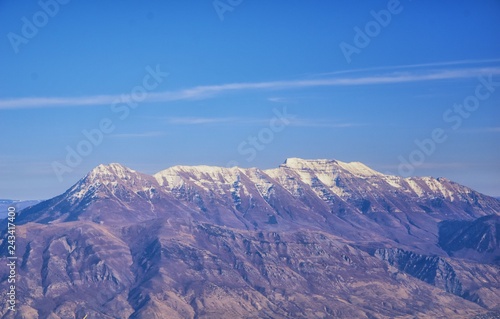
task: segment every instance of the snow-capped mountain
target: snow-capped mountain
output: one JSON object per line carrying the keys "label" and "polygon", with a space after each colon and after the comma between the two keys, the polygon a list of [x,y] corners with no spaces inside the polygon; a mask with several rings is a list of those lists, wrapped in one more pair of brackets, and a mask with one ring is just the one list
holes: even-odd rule
{"label": "snow-capped mountain", "polygon": [[[99,165],[62,195],[24,211],[19,218],[20,222],[34,221],[42,223],[51,223],[63,221],[87,220],[103,224],[110,222],[117,226],[159,218],[185,222],[192,219],[243,230],[274,229],[299,229],[305,227],[326,231],[350,240],[361,241],[395,242],[407,248],[419,249],[421,243],[438,242],[438,225],[442,220],[471,220],[500,212],[500,201],[443,178],[421,177],[405,178],[381,174],[360,163],[346,163],[334,160],[309,160],[290,158],[277,168],[268,170],[201,166],[175,166],[159,172],[152,176],[135,171],[119,164]],[[430,248],[424,245],[424,251],[438,254],[443,252],[437,244]]]}
{"label": "snow-capped mountain", "polygon": [[[251,229],[285,227],[292,229],[305,226],[336,232],[349,238],[367,237],[373,239],[376,234],[384,233],[387,239],[405,243],[415,241],[415,237],[427,240],[430,224],[436,225],[439,221],[453,219],[470,220],[500,211],[499,201],[443,178],[420,177],[405,178],[383,175],[360,163],[348,163],[332,160],[307,160],[292,158],[277,168],[268,170],[198,166],[177,166],[169,168],[151,176],[134,171],[119,164],[99,165],[65,193],[26,211],[20,216],[21,220],[47,223],[56,221],[87,220],[104,223],[110,221],[134,222],[164,216],[182,218],[189,216],[221,225],[244,229]],[[365,229],[372,229],[375,234],[366,233]],[[392,227],[389,232],[382,229],[388,226]]]}
{"label": "snow-capped mountain", "polygon": [[[175,166],[149,176],[118,164],[99,165],[63,194],[22,211],[16,221],[21,232],[27,235],[18,241],[23,265],[20,287],[27,313],[37,311],[40,317],[71,318],[68,313],[90,314],[96,318],[111,318],[113,311],[120,309],[119,318],[163,318],[166,311],[171,318],[252,317],[280,318],[377,317],[411,316],[434,318],[446,313],[455,318],[466,318],[492,310],[500,310],[500,280],[497,275],[499,258],[500,201],[443,178],[419,177],[404,178],[382,174],[361,163],[346,163],[335,160],[308,160],[291,158],[275,169],[197,166]],[[396,290],[409,297],[404,302],[391,293]],[[71,301],[84,295],[85,302]],[[55,298],[60,301],[53,304],[45,302]],[[380,293],[372,295],[370,285]]]}

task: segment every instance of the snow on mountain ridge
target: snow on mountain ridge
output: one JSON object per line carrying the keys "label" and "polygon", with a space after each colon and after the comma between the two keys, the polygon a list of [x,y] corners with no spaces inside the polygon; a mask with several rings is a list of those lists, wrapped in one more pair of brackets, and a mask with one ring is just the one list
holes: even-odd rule
{"label": "snow on mountain ridge", "polygon": [[[244,168],[234,167],[230,168],[204,165],[192,166],[184,166],[180,165],[171,167],[152,175],[159,185],[171,189],[183,187],[187,183],[198,186],[208,191],[216,185],[223,186],[231,186],[239,181],[242,174],[248,176],[258,187],[261,192],[266,194],[272,182],[255,176],[264,174],[270,177],[293,193],[296,193],[295,187],[285,181],[291,174],[308,185],[318,188],[318,181],[325,186],[332,192],[339,196],[349,196],[350,190],[346,188],[342,180],[367,180],[373,187],[391,187],[413,193],[418,197],[424,196],[429,192],[441,194],[445,198],[453,199],[453,192],[446,187],[443,183],[449,184],[449,180],[420,177],[403,178],[398,176],[384,175],[359,162],[352,162],[348,163],[335,160],[322,159],[310,160],[295,158],[289,158],[276,169],[261,170],[256,168]],[[114,163],[107,165],[99,165],[88,174],[86,178],[89,182],[97,186],[101,184],[115,186],[120,182],[141,179],[141,174],[120,164]],[[317,191],[322,191],[320,186]],[[354,186],[351,182],[349,185]]]}
{"label": "snow on mountain ridge", "polygon": [[[226,167],[202,165],[189,166],[181,165],[176,165],[160,171],[152,175],[157,180],[159,184],[163,186],[166,180],[170,186],[175,181],[180,183],[179,175],[188,176],[200,180],[208,178],[215,182],[233,182],[241,172],[246,175],[251,171],[270,172],[277,169],[261,170],[257,168]],[[313,159],[288,158],[279,168],[285,168],[296,170],[309,170],[318,173],[326,174],[330,176],[337,176],[341,171],[346,172],[358,177],[386,176],[398,179],[402,179],[401,177],[385,175],[372,169],[361,162],[344,162],[336,160],[322,159],[313,160]],[[114,176],[124,180],[129,179],[138,172],[118,163],[112,163],[107,165],[101,164],[88,173],[87,177],[94,178],[98,177],[108,179]],[[333,182],[328,180],[327,185]]]}
{"label": "snow on mountain ridge", "polygon": [[222,195],[233,194],[255,188],[264,199],[268,199],[275,186],[282,187],[298,199],[303,193],[304,186],[310,187],[320,198],[334,200],[329,193],[344,199],[362,200],[371,197],[375,199],[402,193],[413,198],[441,198],[453,201],[471,202],[476,194],[473,190],[443,178],[421,177],[414,177],[404,178],[399,176],[382,174],[359,162],[346,163],[336,160],[321,159],[315,160],[309,160],[297,158],[289,158],[277,168],[264,170],[256,168],[222,167],[201,165],[197,166],[174,166],[161,171],[153,175],[146,175],[135,171],[120,164],[99,165],[84,178],[86,186],[73,189],[77,198],[84,196],[87,190],[94,190],[103,185],[114,189],[124,183],[135,189],[142,191],[156,187],[163,188],[168,194],[173,190],[184,192],[196,192],[196,188],[209,193],[214,191]]}
{"label": "snow on mountain ridge", "polygon": [[279,177],[280,174],[290,175],[289,170],[293,171],[292,175],[296,173],[301,181],[312,187],[318,196],[322,198],[330,197],[324,192],[330,192],[340,197],[350,197],[361,184],[353,181],[358,181],[363,184],[369,179],[376,179],[380,180],[384,175],[359,162],[352,162],[348,163],[336,160],[321,159],[317,160],[308,160],[297,158],[289,158],[276,170],[272,170],[266,171],[269,175],[280,180],[283,185],[293,194],[298,194],[297,184],[286,181]]}
{"label": "snow on mountain ridge", "polygon": [[109,179],[114,177],[118,177],[120,179],[125,180],[129,180],[133,174],[137,173],[136,171],[126,167],[118,163],[112,163],[108,165],[101,164],[99,165],[87,174],[87,178],[94,179],[98,178],[103,179]]}
{"label": "snow on mountain ridge", "polygon": [[76,202],[89,195],[93,197],[98,197],[101,191],[110,192],[114,194],[117,192],[122,192],[126,189],[132,190],[134,193],[141,192],[146,192],[150,193],[155,187],[155,181],[153,177],[136,171],[118,163],[112,163],[107,165],[101,164],[96,167],[92,170],[83,178],[70,188],[67,192],[69,194],[71,202]]}
{"label": "snow on mountain ridge", "polygon": [[336,160],[321,159],[313,160],[309,160],[297,158],[289,158],[279,167],[287,168],[303,170],[312,170],[318,172],[326,172],[330,173],[335,172],[340,172],[339,168],[359,177],[381,176],[384,175],[370,168],[364,164],[360,162],[349,162],[349,163]]}
{"label": "snow on mountain ridge", "polygon": [[370,168],[364,164],[360,162],[354,162],[346,163],[338,161],[337,161],[340,166],[354,175],[362,177],[379,176],[383,176],[383,174],[376,171]]}
{"label": "snow on mountain ridge", "polygon": [[204,184],[204,182],[212,183],[231,184],[238,180],[241,173],[242,169],[236,167],[228,168],[213,166],[200,165],[198,166],[174,166],[154,174],[153,176],[161,186],[166,186],[170,188],[174,188],[182,186],[187,180],[203,188],[208,189]]}

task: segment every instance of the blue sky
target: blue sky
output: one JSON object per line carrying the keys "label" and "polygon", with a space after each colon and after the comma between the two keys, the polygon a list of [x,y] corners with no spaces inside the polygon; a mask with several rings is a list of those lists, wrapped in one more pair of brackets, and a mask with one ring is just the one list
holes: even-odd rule
{"label": "blue sky", "polygon": [[[286,5],[276,1],[141,1],[47,1],[24,3],[6,0],[0,3],[0,198],[43,199],[59,195],[99,163],[118,162],[144,173],[153,173],[174,165],[208,165],[270,168],[279,165],[288,157],[323,158],[362,162],[384,173],[423,176],[447,177],[489,195],[500,196],[500,22],[500,1],[477,1],[287,1]],[[79,161],[66,161],[71,149],[79,156]],[[83,133],[100,131],[93,141]]]}

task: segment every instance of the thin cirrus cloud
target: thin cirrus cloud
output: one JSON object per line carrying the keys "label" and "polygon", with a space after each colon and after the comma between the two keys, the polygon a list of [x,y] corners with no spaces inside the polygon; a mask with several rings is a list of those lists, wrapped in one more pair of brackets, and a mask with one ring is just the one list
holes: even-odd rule
{"label": "thin cirrus cloud", "polygon": [[173,125],[264,125],[269,124],[270,119],[260,118],[238,117],[170,117],[166,119],[166,123]]}
{"label": "thin cirrus cloud", "polygon": [[295,118],[290,120],[290,126],[301,127],[306,127],[310,128],[311,127],[334,128],[349,128],[365,126],[368,124],[359,123],[345,122],[341,122],[329,120],[319,119],[307,119]]}
{"label": "thin cirrus cloud", "polygon": [[255,123],[256,119],[248,119],[232,117],[170,117],[165,119],[168,124],[179,125],[194,125],[215,124],[244,124],[246,123],[251,124]]}
{"label": "thin cirrus cloud", "polygon": [[[344,86],[376,85],[445,80],[469,78],[483,76],[491,76],[500,74],[500,67],[488,67],[432,70],[423,72],[413,72],[403,71],[406,66],[401,66],[400,71],[387,74],[356,76],[338,76],[326,78],[278,81],[232,83],[226,84],[197,86],[183,90],[149,93],[144,102],[161,102],[208,99],[216,97],[226,93],[248,91],[274,91],[306,88]],[[60,107],[70,107],[100,105],[109,105],[123,97],[123,93],[115,95],[101,95],[77,97],[41,97],[19,98],[6,98],[0,99],[0,109],[14,109]]]}
{"label": "thin cirrus cloud", "polygon": [[[443,162],[430,162],[426,163],[422,163],[421,165],[416,166],[416,168],[421,169],[435,170],[450,169],[462,169],[470,167],[471,165],[470,163],[458,162],[453,162],[449,163]],[[399,170],[399,164],[391,164],[389,165],[373,165],[379,170]],[[394,175],[398,174],[391,171],[386,171],[385,174]]]}
{"label": "thin cirrus cloud", "polygon": [[293,102],[293,100],[288,98],[282,97],[271,97],[267,99],[268,101],[276,103],[289,103]]}
{"label": "thin cirrus cloud", "polygon": [[[269,118],[255,118],[233,117],[170,117],[165,119],[167,123],[173,125],[268,125],[270,120]],[[300,127],[314,127],[337,128],[347,128],[365,126],[365,124],[346,122],[340,122],[332,120],[318,119],[309,119],[299,118],[295,116],[287,117],[287,126]]]}
{"label": "thin cirrus cloud", "polygon": [[463,65],[486,64],[496,63],[500,62],[500,59],[496,58],[494,59],[489,59],[467,60],[463,60],[449,61],[430,63],[413,64],[393,66],[384,66],[368,68],[355,69],[340,71],[330,72],[318,74],[314,74],[313,76],[329,76],[350,73],[358,73],[372,71],[378,71],[397,70],[410,69],[430,67],[443,67],[457,65]]}
{"label": "thin cirrus cloud", "polygon": [[129,133],[115,134],[111,135],[111,137],[116,138],[144,138],[157,137],[164,136],[167,134],[164,132],[155,131],[151,132],[133,133]]}
{"label": "thin cirrus cloud", "polygon": [[477,127],[476,128],[472,128],[462,129],[458,131],[460,132],[469,134],[470,133],[500,133],[500,127]]}

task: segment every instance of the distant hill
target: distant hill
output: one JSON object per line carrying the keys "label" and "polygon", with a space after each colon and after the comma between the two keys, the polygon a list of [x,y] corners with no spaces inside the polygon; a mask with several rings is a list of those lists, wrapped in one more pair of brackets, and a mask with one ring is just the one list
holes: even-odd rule
{"label": "distant hill", "polygon": [[7,215],[7,213],[8,207],[13,205],[15,206],[17,211],[19,211],[27,207],[37,204],[41,202],[40,200],[16,200],[4,199],[0,199],[0,219],[4,219]]}

